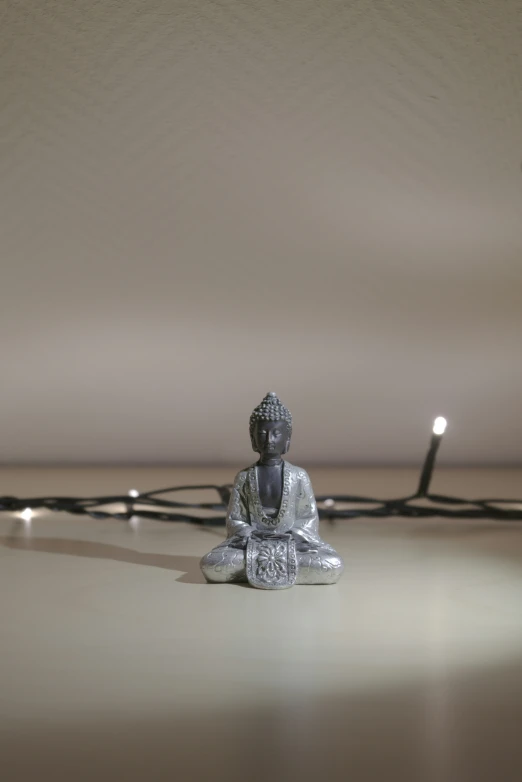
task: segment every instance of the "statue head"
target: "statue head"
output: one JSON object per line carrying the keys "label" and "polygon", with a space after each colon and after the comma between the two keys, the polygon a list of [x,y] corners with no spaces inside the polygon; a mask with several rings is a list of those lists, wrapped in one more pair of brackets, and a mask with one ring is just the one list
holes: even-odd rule
{"label": "statue head", "polygon": [[261,454],[268,454],[281,455],[289,451],[292,432],[292,416],[290,412],[280,400],[274,392],[269,392],[262,401],[253,411],[250,417],[250,434],[253,450]]}

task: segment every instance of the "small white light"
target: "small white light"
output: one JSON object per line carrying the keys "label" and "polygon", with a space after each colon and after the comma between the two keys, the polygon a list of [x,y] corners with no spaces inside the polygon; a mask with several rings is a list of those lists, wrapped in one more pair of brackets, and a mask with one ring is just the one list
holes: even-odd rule
{"label": "small white light", "polygon": [[30,522],[32,518],[33,514],[32,509],[30,508],[25,508],[23,512],[20,514],[22,519],[27,522]]}
{"label": "small white light", "polygon": [[131,489],[130,491],[129,489],[128,495],[134,498],[140,497],[139,496],[139,491],[135,489]]}
{"label": "small white light", "polygon": [[335,506],[335,502],[333,499],[329,498],[324,501],[324,507],[328,508],[332,508]]}
{"label": "small white light", "polygon": [[440,416],[435,419],[433,426],[433,433],[437,435],[441,435],[445,432],[447,425],[447,420],[443,417]]}

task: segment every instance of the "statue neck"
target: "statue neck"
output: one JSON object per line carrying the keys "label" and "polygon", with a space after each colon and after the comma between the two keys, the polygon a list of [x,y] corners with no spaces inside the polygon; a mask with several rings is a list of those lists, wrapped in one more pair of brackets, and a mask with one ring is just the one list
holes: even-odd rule
{"label": "statue neck", "polygon": [[269,455],[271,454],[264,454],[266,455],[261,455],[257,463],[259,465],[264,466],[268,466],[272,467],[275,466],[282,465],[283,460],[279,454]]}

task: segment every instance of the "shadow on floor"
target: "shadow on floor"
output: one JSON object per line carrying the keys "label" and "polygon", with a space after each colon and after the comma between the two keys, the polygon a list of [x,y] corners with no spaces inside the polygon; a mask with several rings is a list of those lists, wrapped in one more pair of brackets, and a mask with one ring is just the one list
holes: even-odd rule
{"label": "shadow on floor", "polygon": [[193,584],[202,584],[206,583],[199,566],[200,558],[193,556],[149,553],[114,545],[96,542],[70,539],[8,536],[0,538],[0,545],[10,549],[75,556],[98,559],[106,559],[119,562],[160,568],[175,571],[180,571],[184,573],[176,581]]}

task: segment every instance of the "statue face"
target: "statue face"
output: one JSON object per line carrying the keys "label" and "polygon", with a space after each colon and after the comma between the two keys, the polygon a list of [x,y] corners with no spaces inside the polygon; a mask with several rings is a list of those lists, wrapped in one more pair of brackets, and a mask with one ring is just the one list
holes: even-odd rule
{"label": "statue face", "polygon": [[254,430],[254,440],[255,450],[262,455],[282,455],[288,450],[290,441],[287,423],[284,421],[261,421],[256,422]]}

